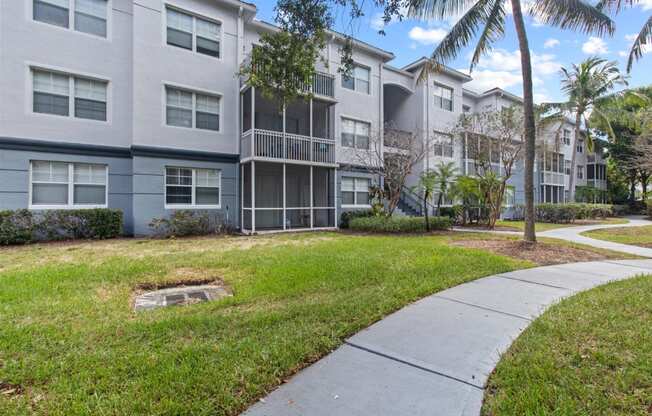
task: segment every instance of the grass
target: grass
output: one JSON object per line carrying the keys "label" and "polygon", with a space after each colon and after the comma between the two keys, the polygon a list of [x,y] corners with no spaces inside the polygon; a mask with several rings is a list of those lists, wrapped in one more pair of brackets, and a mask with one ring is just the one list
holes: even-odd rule
{"label": "grass", "polygon": [[613,228],[586,232],[581,235],[597,239],[609,241],[618,243],[634,245],[645,247],[652,247],[652,226],[644,226],[640,227],[633,227]]}
{"label": "grass", "polygon": [[[541,232],[561,228],[594,224],[624,224],[628,223],[628,219],[618,218],[607,218],[607,219],[591,221],[578,221],[574,223],[566,224],[542,223],[538,221],[535,225],[535,230]],[[523,231],[525,226],[524,221],[499,220],[496,224],[497,227],[505,227],[512,228],[517,231]]]}
{"label": "grass", "polygon": [[652,317],[652,276],[645,276],[601,286],[563,301],[546,312],[521,335],[503,357],[489,381],[482,414],[486,416],[515,415],[606,415],[649,416],[652,411],[652,332],[650,328]]}
{"label": "grass", "polygon": [[[407,304],[432,293],[486,275],[531,266],[530,262],[448,245],[450,236],[364,236],[330,233],[170,240],[122,240],[67,244],[47,244],[0,250],[0,411],[2,415],[152,414],[235,415],[299,369],[337,348],[345,338]],[[135,287],[196,278],[222,278],[234,292],[234,296],[220,301],[137,313],[131,311]]]}

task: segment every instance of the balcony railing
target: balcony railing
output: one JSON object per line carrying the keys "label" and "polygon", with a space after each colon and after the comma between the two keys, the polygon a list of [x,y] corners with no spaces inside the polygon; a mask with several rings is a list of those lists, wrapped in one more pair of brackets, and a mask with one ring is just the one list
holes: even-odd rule
{"label": "balcony railing", "polygon": [[332,75],[320,72],[317,72],[313,79],[312,86],[312,90],[313,94],[323,96],[334,98],[334,87],[335,77]]}
{"label": "balcony railing", "polygon": [[241,157],[243,160],[248,159],[307,162],[316,164],[331,165],[336,163],[335,148],[335,144],[334,140],[299,135],[295,134],[259,129],[246,131],[242,136],[241,141]]}
{"label": "balcony railing", "polygon": [[541,172],[541,180],[542,184],[547,185],[552,185],[563,186],[565,183],[565,174],[556,172],[546,171]]}
{"label": "balcony railing", "polygon": [[591,179],[587,180],[587,186],[595,188],[601,190],[606,190],[607,188],[607,181],[605,180],[594,180]]}

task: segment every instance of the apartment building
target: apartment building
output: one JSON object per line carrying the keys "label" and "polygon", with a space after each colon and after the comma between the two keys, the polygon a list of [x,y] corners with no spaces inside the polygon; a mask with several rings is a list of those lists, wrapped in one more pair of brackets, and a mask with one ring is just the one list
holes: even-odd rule
{"label": "apartment building", "polygon": [[[517,103],[520,99],[497,88],[478,95],[463,88],[472,78],[449,67],[417,83],[425,59],[398,69],[389,64],[394,54],[360,41],[353,41],[355,68],[350,79],[337,72],[342,35],[331,33],[312,86],[313,98],[280,109],[236,75],[263,33],[278,29],[256,19],[256,5],[235,0],[26,0],[0,2],[0,209],[28,208],[34,210],[110,207],[124,211],[126,232],[141,235],[150,233],[149,222],[183,208],[214,213],[244,231],[336,228],[341,211],[369,207],[369,188],[379,181],[359,155],[372,152],[374,138],[384,138],[386,125],[402,131],[437,135],[440,142],[417,170],[432,168],[442,161],[454,161],[465,174],[470,172],[464,146],[448,133],[462,112]],[[601,185],[602,175],[599,157],[586,158],[580,183]],[[513,186],[514,203],[522,202],[522,179],[515,175]],[[548,188],[539,188],[542,196],[547,200]],[[554,191],[559,203],[565,191]]]}

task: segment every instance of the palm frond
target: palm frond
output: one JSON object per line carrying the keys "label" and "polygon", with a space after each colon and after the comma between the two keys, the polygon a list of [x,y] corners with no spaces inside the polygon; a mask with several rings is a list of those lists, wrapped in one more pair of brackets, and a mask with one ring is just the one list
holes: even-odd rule
{"label": "palm frond", "polygon": [[556,26],[562,29],[567,29],[600,35],[609,34],[613,34],[615,27],[614,22],[606,15],[595,7],[581,0],[540,0],[535,2],[534,6],[530,9],[530,13],[538,18],[545,23],[552,26]]}
{"label": "palm frond", "polygon": [[434,19],[437,20],[443,20],[452,17],[458,16],[465,12],[476,3],[477,0],[408,0],[408,8],[407,17],[428,20]]}
{"label": "palm frond", "polygon": [[637,0],[600,0],[595,6],[599,11],[608,10],[612,10],[616,13],[620,12],[624,4],[628,6],[634,6]]}
{"label": "palm frond", "polygon": [[492,44],[500,39],[504,36],[505,22],[505,13],[504,4],[502,1],[496,0],[486,20],[484,29],[479,39],[470,63],[470,71],[472,72],[474,68],[478,63],[483,54],[491,50]]}
{"label": "palm frond", "polygon": [[643,54],[643,49],[645,46],[652,47],[652,15],[646,22],[637,36],[631,48],[628,60],[627,68],[627,72],[629,73],[633,65],[634,60],[637,60],[641,58]]}

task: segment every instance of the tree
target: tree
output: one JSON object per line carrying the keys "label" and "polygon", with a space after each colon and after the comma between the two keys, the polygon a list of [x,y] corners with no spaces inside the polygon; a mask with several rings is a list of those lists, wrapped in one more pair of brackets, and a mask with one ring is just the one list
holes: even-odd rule
{"label": "tree", "polygon": [[466,137],[466,147],[469,153],[468,158],[473,160],[475,174],[479,179],[479,183],[483,191],[485,203],[489,210],[488,227],[493,229],[501,214],[506,190],[518,162],[523,159],[523,112],[519,107],[513,106],[499,110],[485,111],[468,115],[463,115],[455,129],[458,137]]}
{"label": "tree", "polygon": [[430,231],[430,228],[428,202],[432,197],[436,188],[438,179],[438,175],[436,171],[429,169],[421,173],[419,181],[419,187],[421,188],[423,205],[423,210],[425,217],[426,227],[427,231]]}
{"label": "tree", "polygon": [[[651,15],[640,30],[631,47],[628,57],[627,68],[627,73],[631,72],[634,61],[640,59],[646,51],[648,49],[652,46],[652,15]],[[625,0],[624,2],[621,0],[601,0],[596,7],[600,10],[610,10],[617,14],[617,13],[621,11],[623,4],[630,6],[634,6],[637,2],[636,0]]]}
{"label": "tree", "polygon": [[595,104],[619,85],[626,85],[626,80],[620,73],[616,62],[610,61],[596,57],[590,57],[578,65],[574,63],[571,70],[562,67],[562,92],[566,94],[567,102],[550,104],[550,108],[553,108],[562,113],[574,116],[575,124],[575,144],[572,149],[571,165],[569,183],[569,199],[574,202],[575,182],[575,169],[577,158],[577,143],[583,135],[582,126],[585,130],[588,148],[593,149],[593,138],[591,134],[588,113],[592,117],[601,119],[604,123],[610,136],[614,135],[607,118]]}
{"label": "tree", "polygon": [[[430,19],[445,19],[464,13],[431,55],[432,69],[436,70],[439,65],[455,58],[470,42],[479,33],[479,38],[471,59],[470,71],[477,64],[484,53],[490,50],[495,42],[504,36],[508,4],[506,0],[409,0],[410,15]],[[531,58],[521,0],[510,0],[514,25],[518,37],[523,81],[523,96],[525,155],[525,224],[524,239],[529,242],[535,242],[534,182],[535,144],[536,137]],[[605,33],[612,34],[615,28],[611,19],[595,8],[579,0],[539,0],[528,11],[542,22],[557,27],[601,35]]]}
{"label": "tree", "polygon": [[[401,131],[386,127],[384,131],[384,139],[377,134],[370,137],[369,149],[355,149],[351,159],[352,164],[365,167],[366,170],[383,178],[387,208],[387,214],[391,217],[398,205],[409,178],[415,172],[415,168],[421,163],[432,148],[432,140],[427,136]],[[384,142],[401,144],[391,149],[384,146]]]}
{"label": "tree", "polygon": [[436,215],[441,216],[441,206],[444,200],[449,194],[451,184],[457,175],[457,169],[454,162],[449,162],[447,163],[440,163],[434,172],[435,174],[436,184],[435,184],[438,195],[437,202],[437,210]]}

